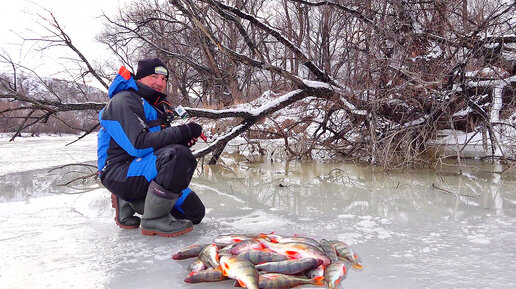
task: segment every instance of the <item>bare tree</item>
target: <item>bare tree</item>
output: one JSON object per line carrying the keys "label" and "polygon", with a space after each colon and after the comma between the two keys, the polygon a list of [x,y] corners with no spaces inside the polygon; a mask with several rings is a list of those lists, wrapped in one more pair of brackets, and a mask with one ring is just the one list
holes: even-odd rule
{"label": "bare tree", "polygon": [[16,62],[4,51],[0,55],[0,62],[7,64],[12,67],[12,73],[0,74],[0,110],[1,120],[5,129],[14,130],[13,140],[23,131],[28,131],[33,133],[46,132],[71,132],[84,131],[91,132],[97,128],[98,124],[94,116],[103,106],[103,95],[102,91],[86,84],[88,76],[92,77],[102,86],[107,88],[109,79],[102,76],[102,72],[91,63],[75,45],[54,16],[50,11],[43,9],[43,13],[36,14],[35,23],[40,25],[46,33],[32,38],[26,37],[22,38],[22,42],[29,42],[34,49],[43,52],[54,48],[67,47],[76,58],[66,58],[65,62],[72,63],[76,70],[65,69],[64,73],[68,75],[70,80],[62,80],[49,77],[41,77],[32,69]]}
{"label": "bare tree", "polygon": [[[139,57],[158,56],[166,60],[171,72],[169,92],[175,102],[190,106],[188,110],[192,116],[223,120],[218,138],[206,148],[196,152],[197,157],[213,153],[212,163],[217,160],[228,141],[246,131],[254,135],[284,139],[286,151],[293,157],[313,157],[316,152],[323,150],[330,156],[364,161],[388,168],[404,167],[433,161],[434,141],[439,131],[446,129],[483,134],[491,156],[508,160],[507,152],[512,149],[503,145],[500,140],[506,130],[511,129],[514,116],[515,56],[516,50],[514,4],[496,0],[411,1],[399,0],[356,1],[276,0],[263,1],[253,0],[172,0],[166,1],[148,0],[122,9],[117,17],[104,16],[107,28],[99,38],[118,56],[120,63],[130,67]],[[252,109],[239,109],[233,105],[272,96],[275,100]],[[52,108],[66,109],[65,103],[45,103],[46,109],[32,104],[26,116],[42,110],[52,116]],[[3,86],[10,92],[2,97],[30,103],[31,99],[23,99],[10,81]],[[74,49],[57,25],[61,42]],[[467,143],[457,144],[458,158]],[[294,141],[303,141],[302,149],[291,146]]]}

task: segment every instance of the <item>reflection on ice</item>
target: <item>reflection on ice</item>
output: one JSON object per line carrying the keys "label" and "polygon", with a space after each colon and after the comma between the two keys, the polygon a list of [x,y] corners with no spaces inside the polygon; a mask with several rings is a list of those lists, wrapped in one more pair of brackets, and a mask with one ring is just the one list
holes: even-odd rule
{"label": "reflection on ice", "polygon": [[83,178],[95,172],[91,167],[82,165],[75,165],[62,168],[50,168],[31,170],[3,175],[0,175],[0,186],[2,190],[0,194],[0,202],[7,202],[25,200],[37,197],[44,196],[51,194],[79,194],[103,187],[102,185],[92,177]]}
{"label": "reflection on ice", "polygon": [[[234,198],[250,202],[254,201],[269,208],[302,215],[313,214],[337,215],[346,213],[364,215],[376,215],[402,221],[408,218],[433,218],[436,212],[440,212],[440,217],[456,219],[473,214],[485,215],[486,210],[496,214],[504,214],[503,199],[514,200],[515,196],[512,189],[516,184],[513,175],[507,174],[491,173],[489,165],[478,162],[462,168],[463,174],[459,175],[454,168],[439,171],[427,170],[418,170],[399,173],[388,173],[376,172],[373,168],[339,164],[290,163],[284,164],[274,163],[270,164],[260,163],[253,164],[236,162],[231,165],[221,165],[212,167],[204,166],[193,184],[221,192],[229,192]],[[515,214],[512,206],[505,213]]]}

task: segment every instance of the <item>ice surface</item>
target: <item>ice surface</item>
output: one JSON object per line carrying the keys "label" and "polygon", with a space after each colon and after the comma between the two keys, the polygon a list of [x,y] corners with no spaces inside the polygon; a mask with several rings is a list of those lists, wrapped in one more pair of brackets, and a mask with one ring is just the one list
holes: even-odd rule
{"label": "ice surface", "polygon": [[15,141],[9,142],[10,137],[0,135],[0,176],[8,173],[28,171],[42,168],[46,168],[73,163],[80,163],[82,162],[96,160],[96,135],[92,134],[87,136],[83,141],[79,141],[72,144],[69,144],[79,138],[75,135],[59,136],[25,137],[17,137]]}
{"label": "ice surface", "polygon": [[[2,288],[232,288],[231,281],[207,284],[187,284],[183,282],[190,260],[175,261],[170,258],[175,251],[190,244],[208,242],[217,235],[227,233],[274,232],[278,234],[299,234],[318,239],[337,239],[351,244],[361,257],[364,267],[362,272],[350,271],[340,288],[516,288],[516,179],[509,169],[503,173],[501,168],[478,162],[465,162],[463,176],[452,170],[420,170],[385,174],[373,169],[345,164],[286,163],[252,163],[226,159],[218,166],[199,165],[191,186],[200,196],[207,206],[207,216],[192,232],[177,238],[144,237],[138,230],[122,230],[115,225],[108,192],[92,180],[72,188],[58,186],[66,176],[61,169],[50,173],[45,168],[68,163],[67,154],[80,161],[94,161],[96,147],[94,137],[77,143],[75,151],[61,146],[73,137],[56,138],[17,140],[13,143],[0,142],[1,165],[10,164],[0,176],[0,221],[3,227],[0,233],[0,282]],[[299,288],[321,288],[306,285]],[[437,190],[432,185],[448,191]]]}

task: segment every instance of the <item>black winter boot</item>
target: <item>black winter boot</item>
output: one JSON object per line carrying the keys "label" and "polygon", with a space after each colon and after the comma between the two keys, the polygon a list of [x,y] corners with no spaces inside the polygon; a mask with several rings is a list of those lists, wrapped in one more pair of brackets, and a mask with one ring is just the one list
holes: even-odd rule
{"label": "black winter boot", "polygon": [[116,214],[115,219],[116,224],[121,228],[126,229],[135,229],[139,228],[140,224],[140,218],[135,216],[134,217],[135,211],[131,206],[130,203],[120,198],[114,194],[111,194],[112,206],[115,210]]}
{"label": "black winter boot", "polygon": [[179,220],[173,217],[170,212],[180,195],[181,194],[170,192],[152,180],[149,186],[146,197],[145,202],[144,212],[141,225],[142,229],[142,234],[147,235],[159,235],[165,237],[174,237],[184,234],[193,230],[193,223],[189,220]]}

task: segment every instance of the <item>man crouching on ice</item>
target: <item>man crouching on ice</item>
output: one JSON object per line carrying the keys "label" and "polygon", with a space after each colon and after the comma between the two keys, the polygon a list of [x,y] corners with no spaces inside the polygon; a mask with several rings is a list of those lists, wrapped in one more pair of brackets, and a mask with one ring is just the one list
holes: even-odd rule
{"label": "man crouching on ice", "polygon": [[140,225],[140,218],[133,215],[137,212],[142,215],[141,226],[143,235],[158,235],[166,237],[173,237],[192,231],[194,224],[198,224],[205,216],[205,207],[195,192],[188,188],[197,163],[189,148],[195,143],[202,132],[201,126],[194,122],[183,125],[171,127],[169,120],[170,107],[166,100],[165,90],[169,74],[165,65],[159,58],[139,60],[136,75],[132,75],[128,70],[122,67],[109,89],[109,102],[99,114],[101,128],[98,134],[98,166],[101,182],[111,192],[112,204],[116,211],[115,222],[123,229],[137,229]]}

